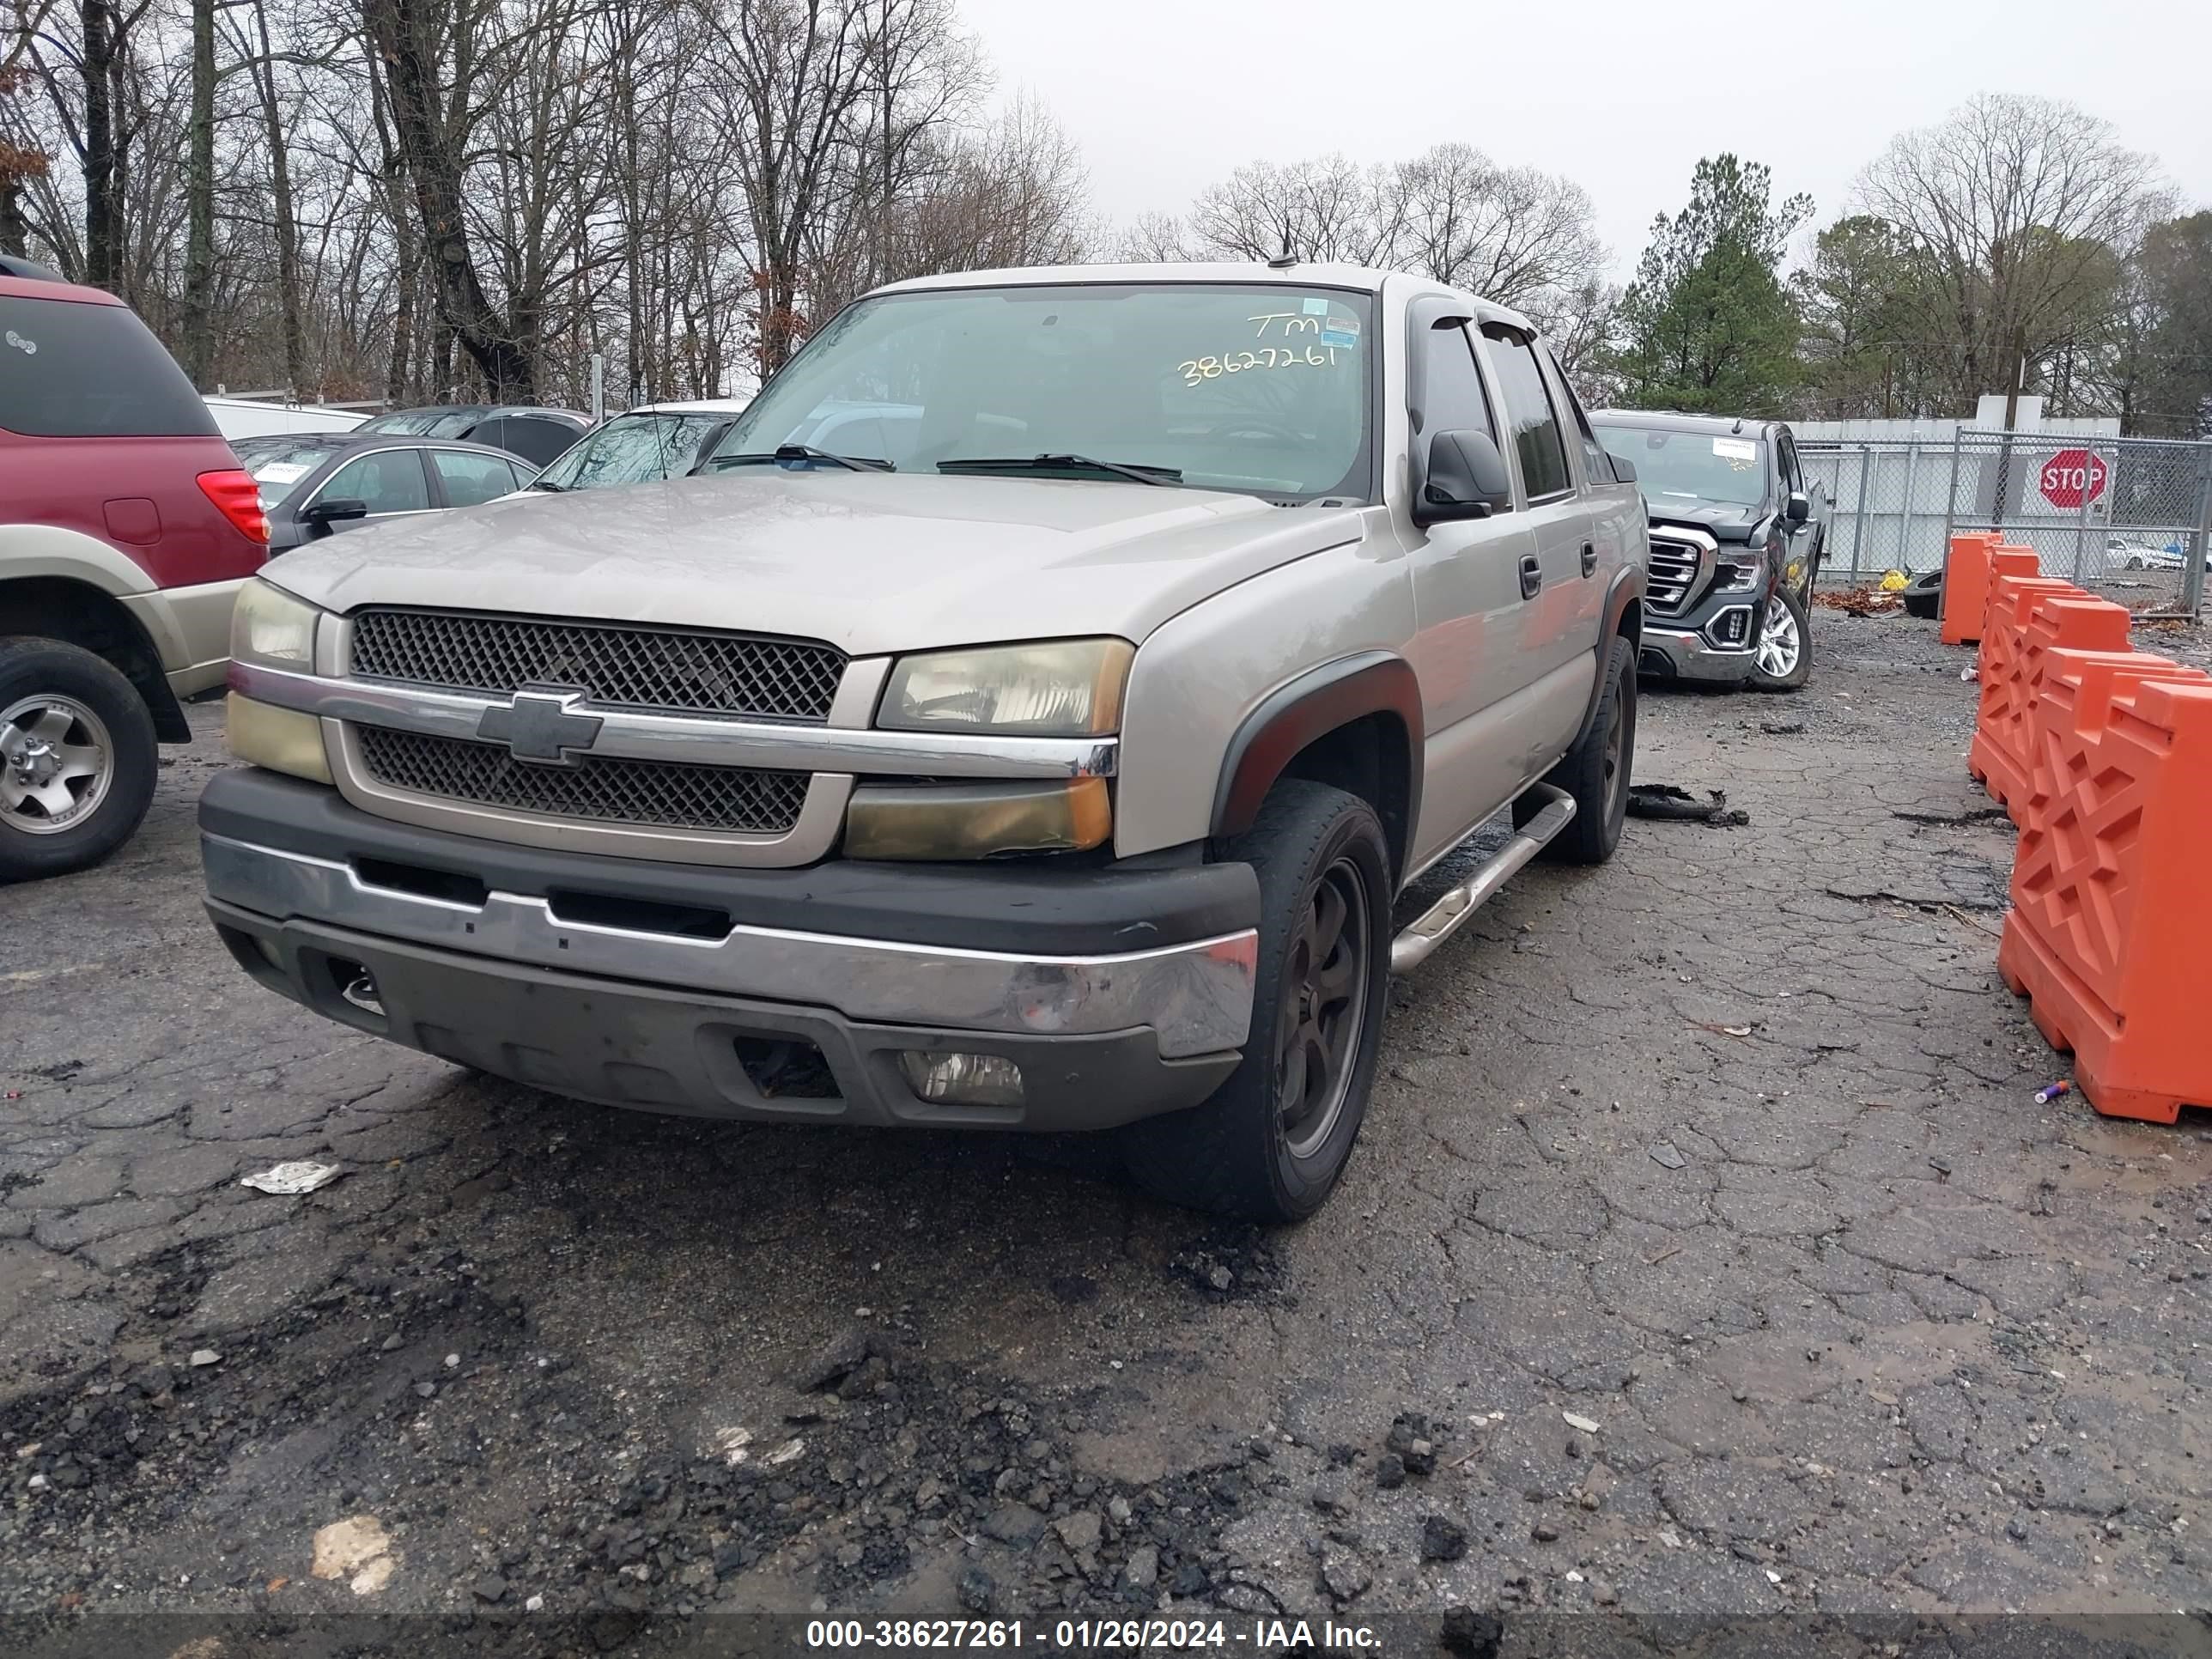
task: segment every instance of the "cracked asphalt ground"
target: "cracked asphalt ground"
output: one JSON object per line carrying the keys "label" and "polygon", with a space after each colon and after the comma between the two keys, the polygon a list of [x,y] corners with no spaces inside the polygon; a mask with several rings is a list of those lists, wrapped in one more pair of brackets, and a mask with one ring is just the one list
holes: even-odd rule
{"label": "cracked asphalt ground", "polygon": [[[2207,1492],[2212,1156],[2201,1114],[2168,1128],[2099,1121],[2078,1098],[2032,1098],[2063,1071],[1993,970],[2011,832],[1964,775],[1973,695],[1928,624],[1820,613],[1814,689],[1796,699],[1646,691],[1637,776],[1726,792],[1747,828],[1636,821],[1604,871],[1531,870],[1395,995],[1382,1068],[1358,1155],[1333,1205],[1301,1229],[1255,1235],[1134,1197],[1096,1144],[746,1127],[622,1114],[481,1079],[320,1021],[248,983],[200,915],[191,803],[221,757],[216,711],[202,708],[140,837],[106,868],[6,893],[0,968],[0,1607],[56,1640],[103,1630],[98,1613],[174,1608],[424,1613],[514,1651],[653,1650],[732,1608],[1041,1615],[1065,1607],[1375,1614],[1481,1608],[1686,1613],[1895,1610],[2170,1613],[2212,1602]],[[263,1196],[240,1174],[315,1156],[347,1173],[310,1197]],[[313,1534],[354,1519],[373,1540],[333,1579],[312,1575]]]}

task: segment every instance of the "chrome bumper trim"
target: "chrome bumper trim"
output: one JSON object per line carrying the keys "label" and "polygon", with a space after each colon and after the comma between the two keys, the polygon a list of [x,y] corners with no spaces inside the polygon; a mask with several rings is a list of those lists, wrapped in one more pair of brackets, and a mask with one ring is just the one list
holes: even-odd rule
{"label": "chrome bumper trim", "polygon": [[[1115,738],[1044,738],[981,734],[923,733],[718,719],[657,713],[586,702],[574,705],[603,722],[587,752],[594,756],[817,773],[1006,779],[1111,777],[1116,769],[1118,743]],[[230,688],[252,699],[332,720],[365,722],[434,736],[475,740],[485,711],[507,708],[511,700],[401,684],[305,674],[257,664],[233,663]]]}
{"label": "chrome bumper trim", "polygon": [[1696,631],[1659,628],[1647,623],[1642,635],[1642,648],[1664,655],[1679,678],[1690,680],[1735,681],[1748,678],[1753,670],[1754,653],[1752,647],[1724,649],[1714,647]]}
{"label": "chrome bumper trim", "polygon": [[586,975],[833,1008],[851,1019],[1030,1035],[1096,1034],[1150,1026],[1165,1059],[1217,1054],[1240,1048],[1249,1033],[1258,946],[1253,929],[1150,951],[1109,956],[1042,958],[743,926],[720,939],[700,939],[556,919],[544,899],[494,890],[477,907],[366,884],[349,865],[204,833],[201,839],[207,886],[212,897],[278,921],[297,918],[397,940]]}

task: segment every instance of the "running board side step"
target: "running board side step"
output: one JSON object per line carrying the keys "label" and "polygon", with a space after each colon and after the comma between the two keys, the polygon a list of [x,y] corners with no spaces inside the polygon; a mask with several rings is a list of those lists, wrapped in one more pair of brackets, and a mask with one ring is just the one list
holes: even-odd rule
{"label": "running board side step", "polygon": [[1390,951],[1390,972],[1403,975],[1421,963],[1574,818],[1577,808],[1571,794],[1554,786],[1538,782],[1525,793],[1546,802],[1538,812],[1490,860],[1463,883],[1448,890],[1423,915],[1394,939]]}

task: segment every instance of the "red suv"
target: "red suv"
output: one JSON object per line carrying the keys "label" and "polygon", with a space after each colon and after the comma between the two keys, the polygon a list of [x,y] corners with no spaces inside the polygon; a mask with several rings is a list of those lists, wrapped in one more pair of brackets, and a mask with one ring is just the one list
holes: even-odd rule
{"label": "red suv", "polygon": [[198,394],[154,335],[112,295],[45,278],[36,267],[0,257],[0,882],[59,873],[102,859],[132,834],[151,800],[157,772],[156,743],[190,740],[181,701],[223,682],[234,592],[266,559],[267,528],[253,481],[240,469]]}

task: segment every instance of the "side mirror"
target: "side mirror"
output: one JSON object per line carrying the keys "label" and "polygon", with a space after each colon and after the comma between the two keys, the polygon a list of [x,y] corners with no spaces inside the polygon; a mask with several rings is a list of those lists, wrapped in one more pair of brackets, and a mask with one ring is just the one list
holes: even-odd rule
{"label": "side mirror", "polygon": [[1510,505],[1511,487],[1504,460],[1493,439],[1486,433],[1471,429],[1438,432],[1431,443],[1425,477],[1419,481],[1411,513],[1416,525],[1483,519]]}
{"label": "side mirror", "polygon": [[1634,464],[1624,457],[1607,452],[1614,479],[1617,483],[1632,483],[1638,482],[1638,473]]}
{"label": "side mirror", "polygon": [[357,498],[325,498],[316,501],[301,510],[296,516],[301,523],[312,526],[326,528],[337,522],[363,520],[369,515],[367,501]]}
{"label": "side mirror", "polygon": [[1786,501],[1784,517],[1791,525],[1802,525],[1808,520],[1810,513],[1809,497],[1805,491],[1790,491]]}

